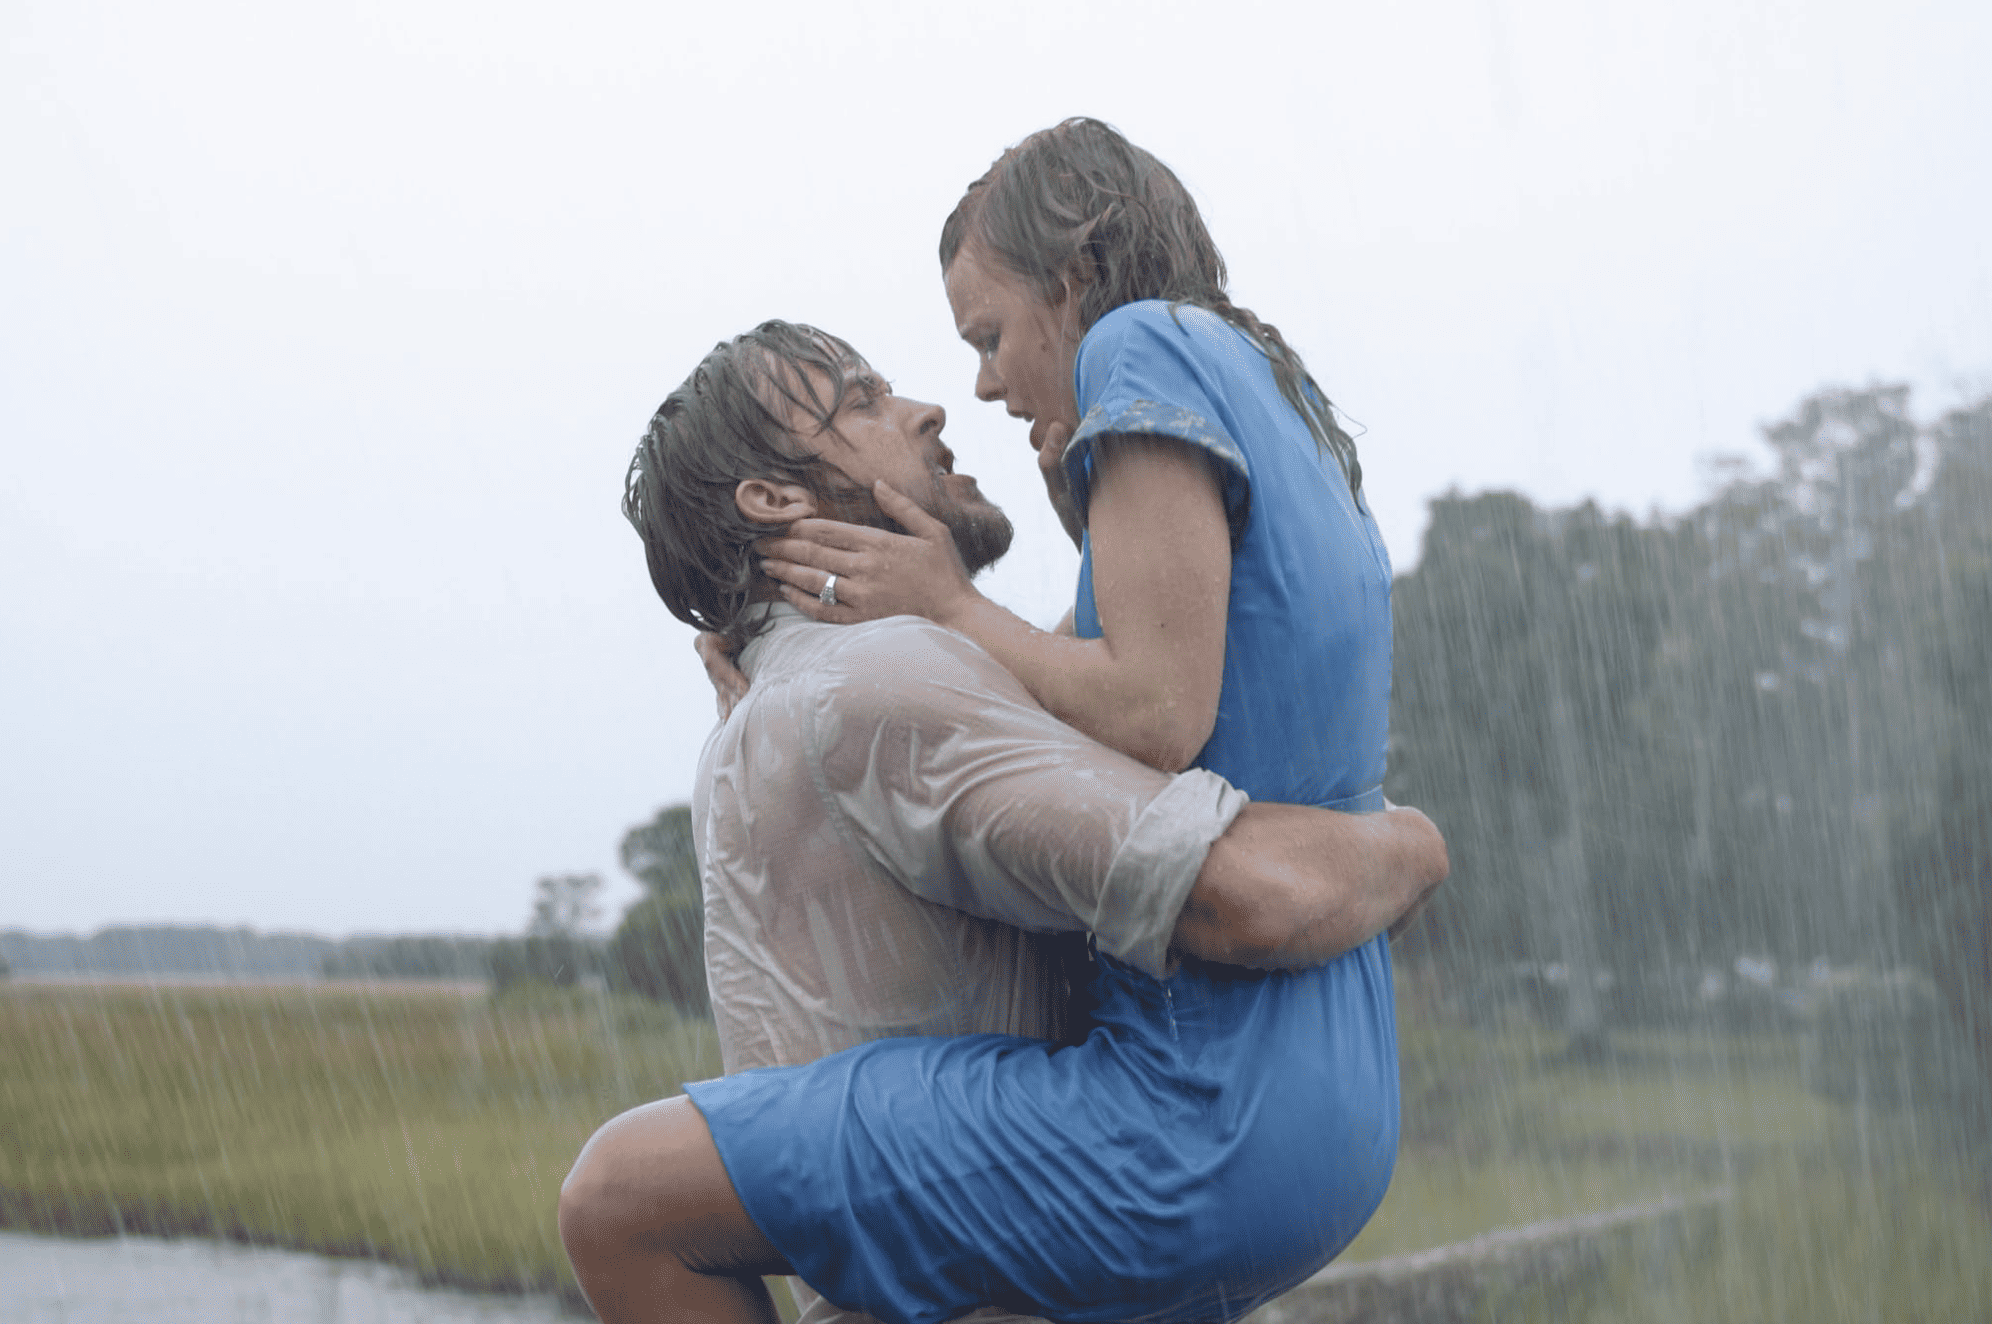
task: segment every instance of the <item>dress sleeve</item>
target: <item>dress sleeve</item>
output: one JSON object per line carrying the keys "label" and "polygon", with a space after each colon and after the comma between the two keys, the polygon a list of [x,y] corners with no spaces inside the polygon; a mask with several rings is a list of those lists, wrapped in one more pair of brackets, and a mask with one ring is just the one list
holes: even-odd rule
{"label": "dress sleeve", "polygon": [[1242,335],[1207,310],[1191,305],[1171,305],[1154,301],[1123,306],[1100,319],[1083,340],[1075,366],[1077,397],[1084,413],[1063,457],[1077,510],[1085,513],[1090,496],[1095,442],[1110,434],[1162,436],[1185,442],[1209,455],[1221,476],[1227,519],[1235,546],[1250,517],[1251,477],[1246,453],[1225,428],[1223,402],[1227,378],[1248,367],[1244,357],[1258,353]]}
{"label": "dress sleeve", "polygon": [[908,890],[928,901],[1032,931],[1092,931],[1102,950],[1155,976],[1167,974],[1169,939],[1210,848],[1248,801],[1246,796],[1207,770],[1167,776],[1091,740],[1044,712],[1003,668],[972,642],[939,627],[906,617],[848,654],[821,688],[809,743],[816,783],[854,846]]}

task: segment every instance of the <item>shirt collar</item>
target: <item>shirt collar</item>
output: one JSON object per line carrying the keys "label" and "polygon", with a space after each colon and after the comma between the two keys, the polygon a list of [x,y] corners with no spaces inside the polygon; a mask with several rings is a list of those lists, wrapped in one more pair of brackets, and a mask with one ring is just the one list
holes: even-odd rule
{"label": "shirt collar", "polygon": [[737,661],[739,667],[751,680],[769,644],[775,637],[796,625],[810,620],[800,609],[785,601],[773,601],[758,605],[758,613],[750,619],[767,621],[769,626],[748,641],[742,650]]}

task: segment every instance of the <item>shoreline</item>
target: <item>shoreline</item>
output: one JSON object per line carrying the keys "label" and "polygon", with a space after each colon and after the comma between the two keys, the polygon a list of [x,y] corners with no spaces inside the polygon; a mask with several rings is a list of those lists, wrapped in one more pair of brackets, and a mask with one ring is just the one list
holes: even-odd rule
{"label": "shoreline", "polygon": [[0,996],[0,1166],[0,1228],[48,1235],[194,1237],[394,1265],[427,1286],[554,1296],[571,1309],[581,1302],[557,1236],[558,1187],[580,1146],[604,1120],[636,1104],[677,1093],[681,1081],[719,1074],[713,1027],[642,999],[594,990],[521,989],[496,998],[463,984],[338,981],[293,984],[92,980],[9,984]]}
{"label": "shoreline", "polygon": [[319,1240],[253,1226],[238,1218],[217,1218],[216,1213],[152,1201],[97,1197],[81,1207],[73,1196],[60,1197],[0,1185],[0,1231],[92,1241],[134,1236],[170,1240],[195,1240],[308,1253],[334,1259],[386,1265],[409,1274],[418,1285],[497,1295],[549,1297],[575,1319],[593,1318],[576,1284],[565,1276],[550,1281],[496,1279],[442,1263],[418,1264],[395,1256],[389,1248],[361,1241]]}

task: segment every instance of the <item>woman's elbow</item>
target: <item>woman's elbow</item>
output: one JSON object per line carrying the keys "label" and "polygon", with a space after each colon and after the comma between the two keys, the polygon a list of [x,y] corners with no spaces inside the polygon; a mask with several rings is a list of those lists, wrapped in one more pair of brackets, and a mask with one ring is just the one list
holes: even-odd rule
{"label": "woman's elbow", "polygon": [[1208,742],[1214,726],[1215,715],[1186,715],[1176,709],[1165,709],[1155,713],[1126,733],[1125,743],[1118,745],[1122,750],[1146,765],[1171,774],[1184,771],[1193,765]]}
{"label": "woman's elbow", "polygon": [[1200,748],[1190,749],[1181,743],[1159,740],[1132,742],[1133,746],[1125,751],[1138,761],[1161,772],[1175,774],[1187,770],[1193,763]]}

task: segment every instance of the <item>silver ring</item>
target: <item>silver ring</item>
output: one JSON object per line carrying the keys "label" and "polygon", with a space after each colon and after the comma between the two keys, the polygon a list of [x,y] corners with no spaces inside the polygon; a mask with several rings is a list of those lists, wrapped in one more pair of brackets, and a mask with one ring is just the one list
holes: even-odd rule
{"label": "silver ring", "polygon": [[837,574],[830,573],[817,596],[820,603],[826,607],[833,607],[837,605],[836,589]]}

